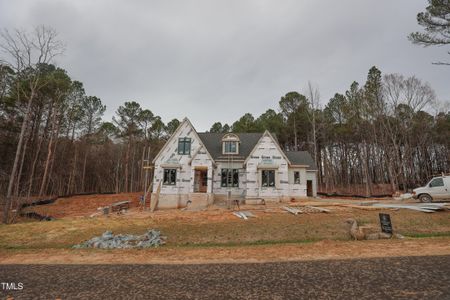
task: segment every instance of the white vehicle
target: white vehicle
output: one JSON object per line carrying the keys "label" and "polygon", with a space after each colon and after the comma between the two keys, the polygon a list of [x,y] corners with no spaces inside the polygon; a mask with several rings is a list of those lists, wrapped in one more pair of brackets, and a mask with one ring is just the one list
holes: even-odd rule
{"label": "white vehicle", "polygon": [[428,184],[423,187],[420,187],[413,190],[413,198],[418,199],[422,202],[431,202],[434,200],[446,199],[450,199],[450,175],[445,175],[447,176],[434,177]]}

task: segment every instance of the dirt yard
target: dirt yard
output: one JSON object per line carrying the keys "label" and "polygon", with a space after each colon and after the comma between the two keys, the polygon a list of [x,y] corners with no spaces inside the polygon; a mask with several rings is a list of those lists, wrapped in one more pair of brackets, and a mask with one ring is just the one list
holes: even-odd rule
{"label": "dirt yard", "polygon": [[[248,205],[240,209],[250,211],[257,217],[246,220],[239,219],[224,207],[212,206],[205,210],[199,211],[179,210],[141,211],[138,206],[139,194],[122,194],[118,195],[104,195],[82,196],[60,199],[51,204],[27,208],[53,217],[57,220],[45,222],[33,221],[21,222],[10,225],[0,225],[0,263],[25,262],[45,263],[43,262],[116,263],[121,261],[130,262],[175,262],[226,261],[301,260],[307,258],[311,259],[419,255],[431,255],[450,254],[450,210],[442,211],[429,214],[405,209],[397,210],[355,206],[361,202],[373,199],[351,200],[327,199],[289,203],[293,206],[312,205],[330,209],[330,213],[314,213],[294,215],[281,210],[287,204]],[[122,233],[141,234],[151,228],[159,229],[167,238],[167,244],[159,249],[133,250],[102,250],[94,249],[76,250],[70,248],[75,245],[111,229],[115,234]],[[379,212],[390,213],[395,232],[406,236],[406,240],[362,241],[350,241],[349,226],[344,220],[355,217],[359,224],[370,227],[372,231],[379,231]],[[90,217],[98,208],[121,200],[132,200],[132,207],[126,214]]]}
{"label": "dirt yard", "polygon": [[54,203],[46,205],[33,206],[25,209],[24,212],[33,211],[45,216],[51,216],[55,218],[88,216],[96,212],[98,207],[107,206],[113,203],[126,200],[131,201],[131,207],[137,207],[139,204],[139,198],[142,193],[124,193],[120,194],[98,195],[100,194],[77,196],[57,199]]}

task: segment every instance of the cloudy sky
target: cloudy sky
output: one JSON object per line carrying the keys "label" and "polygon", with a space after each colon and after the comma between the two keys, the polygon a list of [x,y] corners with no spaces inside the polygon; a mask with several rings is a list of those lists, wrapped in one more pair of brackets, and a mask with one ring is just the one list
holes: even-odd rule
{"label": "cloudy sky", "polygon": [[413,45],[407,40],[407,34],[420,29],[416,22],[416,14],[427,6],[427,0],[326,0],[281,1],[249,0],[135,1],[90,0],[82,1],[0,0],[0,27],[29,29],[41,23],[55,28],[68,47],[64,55],[56,63],[68,71],[71,77],[84,83],[87,93],[101,98],[108,108],[105,118],[109,119],[124,101],[134,100],[163,118],[165,122],[173,118],[189,117],[199,131],[207,130],[215,120],[231,123],[248,111],[257,116],[269,108],[277,108],[280,97],[290,91],[304,91],[309,80],[319,87],[323,105],[337,92],[343,93],[354,80],[363,83],[370,67],[375,65],[384,73],[399,73],[410,76],[414,75],[431,84],[440,99],[450,101],[450,67],[431,65],[432,61],[449,59],[445,48],[424,48]]}

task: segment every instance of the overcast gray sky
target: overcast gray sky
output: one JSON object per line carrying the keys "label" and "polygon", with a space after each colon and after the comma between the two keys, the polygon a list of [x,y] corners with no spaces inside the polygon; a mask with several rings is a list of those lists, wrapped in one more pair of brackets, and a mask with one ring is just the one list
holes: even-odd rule
{"label": "overcast gray sky", "polygon": [[163,118],[166,123],[171,119],[187,116],[199,131],[208,130],[214,121],[231,123],[247,112],[257,116],[269,108],[277,108],[280,97],[290,91],[304,91],[309,80],[319,87],[323,105],[337,92],[343,93],[354,80],[364,83],[369,68],[375,64],[383,73],[400,73],[408,76],[413,75],[430,83],[441,100],[450,100],[450,67],[431,65],[432,61],[449,59],[445,48],[423,48],[412,44],[406,39],[409,33],[420,29],[416,22],[416,14],[427,6],[427,0],[311,0],[295,1],[235,0],[159,1],[29,0],[0,0],[0,27],[30,29],[34,26],[42,24],[55,28],[67,46],[64,56],[57,59],[58,65],[66,69],[71,77],[84,83],[87,94],[100,97],[107,106],[106,119],[110,119],[119,105],[133,99]]}

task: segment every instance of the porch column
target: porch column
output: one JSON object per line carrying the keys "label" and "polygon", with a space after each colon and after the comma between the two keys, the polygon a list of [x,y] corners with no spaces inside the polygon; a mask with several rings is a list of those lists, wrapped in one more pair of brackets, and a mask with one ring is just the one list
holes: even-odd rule
{"label": "porch column", "polygon": [[213,167],[211,164],[209,167],[208,165],[207,176],[207,193],[212,193],[213,191]]}
{"label": "porch column", "polygon": [[193,166],[192,165],[191,170],[190,182],[189,191],[190,193],[194,193],[194,189],[195,175],[195,167]]}

